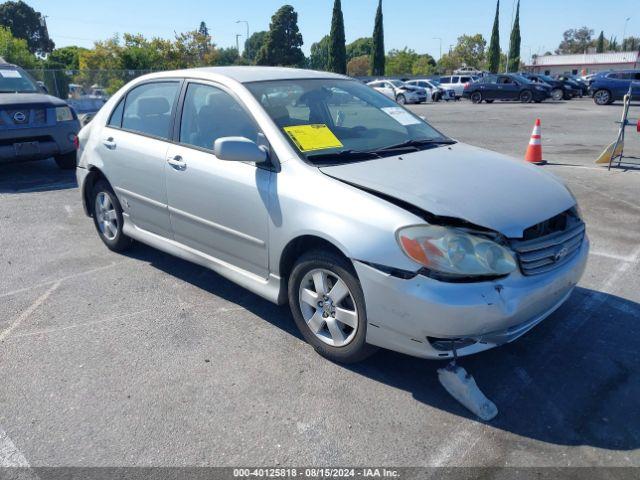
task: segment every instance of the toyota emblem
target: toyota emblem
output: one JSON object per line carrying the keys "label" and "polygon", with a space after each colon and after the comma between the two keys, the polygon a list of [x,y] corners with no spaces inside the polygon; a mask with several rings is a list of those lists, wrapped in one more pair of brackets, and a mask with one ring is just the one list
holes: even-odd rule
{"label": "toyota emblem", "polygon": [[569,251],[567,247],[565,246],[558,251],[555,256],[555,261],[558,262],[560,261],[568,255]]}
{"label": "toyota emblem", "polygon": [[21,112],[19,111],[14,114],[13,118],[16,124],[17,123],[23,123],[25,122],[27,118],[24,112]]}

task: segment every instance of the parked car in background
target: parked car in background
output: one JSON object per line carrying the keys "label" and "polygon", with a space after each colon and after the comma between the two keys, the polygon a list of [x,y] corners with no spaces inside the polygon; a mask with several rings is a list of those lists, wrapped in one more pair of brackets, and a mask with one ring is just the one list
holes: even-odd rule
{"label": "parked car in background", "polygon": [[520,73],[520,75],[526,78],[535,84],[551,87],[550,92],[551,98],[556,101],[565,100],[570,100],[572,97],[572,89],[559,80],[557,80],[547,75],[527,73]]}
{"label": "parked car in background", "polygon": [[534,102],[539,103],[550,97],[551,91],[551,87],[545,85],[533,83],[523,76],[516,74],[502,74],[498,75],[488,75],[476,82],[471,83],[466,86],[464,90],[464,97],[469,99],[474,103],[478,104],[484,101],[491,103],[496,100],[510,101],[519,101],[523,103],[527,103]]}
{"label": "parked car in background", "polygon": [[95,115],[106,102],[104,98],[97,96],[85,96],[75,99],[69,99],[67,102],[75,111],[82,126],[86,125],[93,119]]}
{"label": "parked car in background", "polygon": [[399,80],[395,80],[378,80],[367,83],[368,86],[376,90],[400,104],[416,104],[426,102],[427,98],[427,93],[425,89],[417,86],[409,85]]}
{"label": "parked car in background", "polygon": [[479,76],[483,75],[484,72],[473,67],[464,66],[454,71],[454,75],[462,75],[475,76]]}
{"label": "parked car in background", "polygon": [[577,84],[581,91],[581,97],[583,96],[587,96],[589,93],[589,83],[582,78],[582,77],[575,75],[567,75],[567,77]]}
{"label": "parked car in background", "polygon": [[[286,68],[220,67],[157,73],[138,78],[119,91],[80,133],[79,165],[76,171],[83,208],[93,219],[98,236],[109,250],[124,251],[136,240],[212,270],[274,303],[288,304],[301,335],[321,354],[335,362],[361,361],[380,347],[423,358],[440,359],[468,355],[512,342],[535,327],[567,301],[585,270],[590,244],[574,196],[562,182],[540,168],[455,141],[430,126],[427,122],[356,80],[341,75]],[[340,110],[345,112],[341,126],[335,122]]]}
{"label": "parked car in background", "polygon": [[441,76],[439,80],[441,88],[453,90],[455,92],[456,100],[462,97],[466,85],[471,83],[480,78],[469,75],[454,75],[450,76]]}
{"label": "parked car in background", "polygon": [[604,72],[595,76],[591,81],[589,88],[590,94],[597,105],[607,105],[620,100],[628,93],[630,87],[633,82],[632,95],[632,99],[636,100],[640,99],[640,70],[623,70],[625,71]]}
{"label": "parked car in background", "polygon": [[405,82],[406,84],[426,89],[428,99],[434,102],[442,100],[455,100],[455,92],[450,89],[448,90],[443,88],[431,79],[413,79]]}
{"label": "parked car in background", "polygon": [[53,157],[60,168],[65,169],[76,168],[76,149],[77,135],[80,125],[76,114],[65,101],[46,94],[30,76],[21,67],[3,62],[0,66],[0,163],[19,162],[41,160]]}
{"label": "parked car in background", "polygon": [[580,82],[568,75],[558,75],[554,78],[568,86],[570,90],[573,97],[577,97],[582,98],[586,94],[588,94],[588,87]]}

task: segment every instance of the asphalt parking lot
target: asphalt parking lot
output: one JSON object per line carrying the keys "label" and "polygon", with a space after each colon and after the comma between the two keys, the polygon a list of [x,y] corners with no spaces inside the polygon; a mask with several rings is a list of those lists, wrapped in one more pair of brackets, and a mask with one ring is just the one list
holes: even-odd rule
{"label": "asphalt parking lot", "polygon": [[[640,167],[607,171],[592,164],[605,145],[614,140],[622,105],[596,107],[588,98],[564,103],[471,105],[468,101],[409,107],[458,140],[522,158],[536,117],[542,119],[545,168],[564,179],[579,199],[593,246],[588,269],[577,291],[561,309],[518,342],[462,361],[501,413],[490,423],[480,422],[447,395],[437,381],[438,364],[384,351],[360,365],[345,367],[323,360],[299,337],[287,308],[274,306],[211,272],[138,244],[125,256],[110,253],[95,235],[92,222],[83,214],[73,174],[59,171],[53,162],[0,166],[0,466],[170,466],[296,466],[568,466],[640,466]],[[628,150],[640,153],[640,135],[630,131]],[[640,116],[638,105],[630,116]]]}

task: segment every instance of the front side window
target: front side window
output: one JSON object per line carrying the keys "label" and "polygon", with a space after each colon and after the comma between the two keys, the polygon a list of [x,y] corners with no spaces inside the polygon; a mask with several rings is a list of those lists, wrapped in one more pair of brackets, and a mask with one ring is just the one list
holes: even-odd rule
{"label": "front side window", "polygon": [[218,88],[208,85],[192,83],[187,88],[182,115],[180,133],[180,143],[213,151],[214,142],[219,138],[235,136],[244,137],[256,142],[258,141],[258,130],[254,122],[237,101],[228,93]]}
{"label": "front side window", "polygon": [[440,83],[442,83],[446,84],[451,83],[451,77],[441,77],[440,79]]}
{"label": "front side window", "polygon": [[397,153],[399,147],[408,153],[452,142],[420,118],[381,94],[356,81],[350,80],[314,79],[310,80],[285,80],[248,83],[247,87],[264,108],[285,136],[306,160],[315,164],[327,162],[331,163],[376,158]]}
{"label": "front side window", "polygon": [[155,83],[144,84],[135,88],[127,94],[122,121],[122,128],[132,131],[168,140],[171,136],[170,132],[171,122],[174,112],[175,101],[179,91],[179,82],[159,82]]}

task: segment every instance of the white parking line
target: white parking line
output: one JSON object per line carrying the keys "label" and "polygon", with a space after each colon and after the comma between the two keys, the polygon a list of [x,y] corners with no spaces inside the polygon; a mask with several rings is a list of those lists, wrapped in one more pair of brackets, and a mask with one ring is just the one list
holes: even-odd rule
{"label": "white parking line", "polygon": [[0,468],[13,468],[17,467],[24,468],[29,468],[30,466],[23,454],[19,451],[13,442],[0,425]]}
{"label": "white parking line", "polygon": [[0,331],[0,342],[4,341],[11,333],[14,330],[27,318],[41,305],[46,301],[49,297],[60,285],[62,281],[57,281],[42,295],[15,319],[9,326],[9,327],[2,331]]}
{"label": "white parking line", "polygon": [[602,257],[611,259],[622,262],[631,263],[635,262],[637,260],[635,255],[633,254],[625,256],[615,254],[608,252],[603,252],[599,251],[591,250],[590,255]]}

